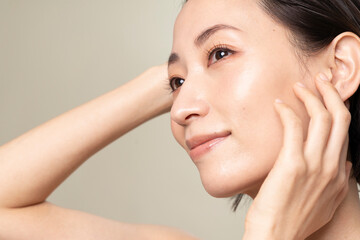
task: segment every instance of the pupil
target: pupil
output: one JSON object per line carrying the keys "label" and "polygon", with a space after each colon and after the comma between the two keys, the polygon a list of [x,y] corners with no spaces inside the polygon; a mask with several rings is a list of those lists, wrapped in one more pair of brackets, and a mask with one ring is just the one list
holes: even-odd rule
{"label": "pupil", "polygon": [[178,84],[176,85],[181,86],[183,84],[184,80],[182,79],[178,79]]}
{"label": "pupil", "polygon": [[216,58],[219,59],[220,59],[226,56],[227,55],[226,51],[220,51],[216,53]]}

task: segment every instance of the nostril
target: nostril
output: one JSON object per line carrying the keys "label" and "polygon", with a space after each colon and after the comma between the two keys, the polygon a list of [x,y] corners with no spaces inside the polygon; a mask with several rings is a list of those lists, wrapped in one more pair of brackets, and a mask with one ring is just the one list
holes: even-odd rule
{"label": "nostril", "polygon": [[188,115],[185,119],[185,120],[189,120],[190,118],[198,116],[198,114],[192,114]]}

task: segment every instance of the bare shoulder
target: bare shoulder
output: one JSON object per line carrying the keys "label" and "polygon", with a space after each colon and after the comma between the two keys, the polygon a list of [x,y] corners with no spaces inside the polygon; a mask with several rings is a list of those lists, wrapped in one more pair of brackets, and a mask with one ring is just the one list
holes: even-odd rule
{"label": "bare shoulder", "polygon": [[0,209],[0,239],[37,240],[47,239],[58,240],[56,239],[97,240],[99,239],[104,240],[130,239],[159,240],[195,240],[198,239],[180,230],[174,228],[163,226],[153,225],[133,224],[123,223],[82,212],[74,210],[62,208],[46,202],[37,205],[16,209]]}

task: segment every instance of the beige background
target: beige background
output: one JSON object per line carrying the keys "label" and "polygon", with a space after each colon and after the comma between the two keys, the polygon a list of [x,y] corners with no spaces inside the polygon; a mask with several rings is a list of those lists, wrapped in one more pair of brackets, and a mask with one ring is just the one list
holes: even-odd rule
{"label": "beige background", "polygon": [[[0,145],[28,130],[57,115],[121,85],[151,66],[165,62],[171,50],[173,25],[177,14],[181,7],[181,0],[135,0],[131,1],[119,0],[0,0]],[[169,113],[143,125],[118,140],[91,158],[55,191],[49,200],[61,206],[81,210],[109,218],[127,222],[161,224],[178,227],[203,239],[242,239],[245,206],[235,214],[230,211],[230,203],[228,199],[215,199],[208,195],[202,187],[197,171],[190,159],[173,138],[169,126]]]}

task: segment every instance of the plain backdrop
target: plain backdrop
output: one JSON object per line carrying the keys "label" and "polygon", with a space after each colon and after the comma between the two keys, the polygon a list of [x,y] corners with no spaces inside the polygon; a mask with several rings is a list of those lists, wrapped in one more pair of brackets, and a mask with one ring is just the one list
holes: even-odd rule
{"label": "plain backdrop", "polygon": [[[0,0],[0,145],[44,122],[60,114],[113,89],[130,80],[151,66],[166,62],[171,50],[173,25],[177,14],[181,8],[181,0],[46,0]],[[216,199],[207,194],[203,188],[196,168],[185,152],[175,141],[171,133],[169,114],[165,114],[133,130],[92,157],[72,175],[50,196],[49,201],[61,206],[84,211],[123,222],[160,224],[177,227],[202,239],[214,240],[223,239],[242,239],[246,207],[242,206],[236,214],[231,211],[231,203],[229,199]]]}

